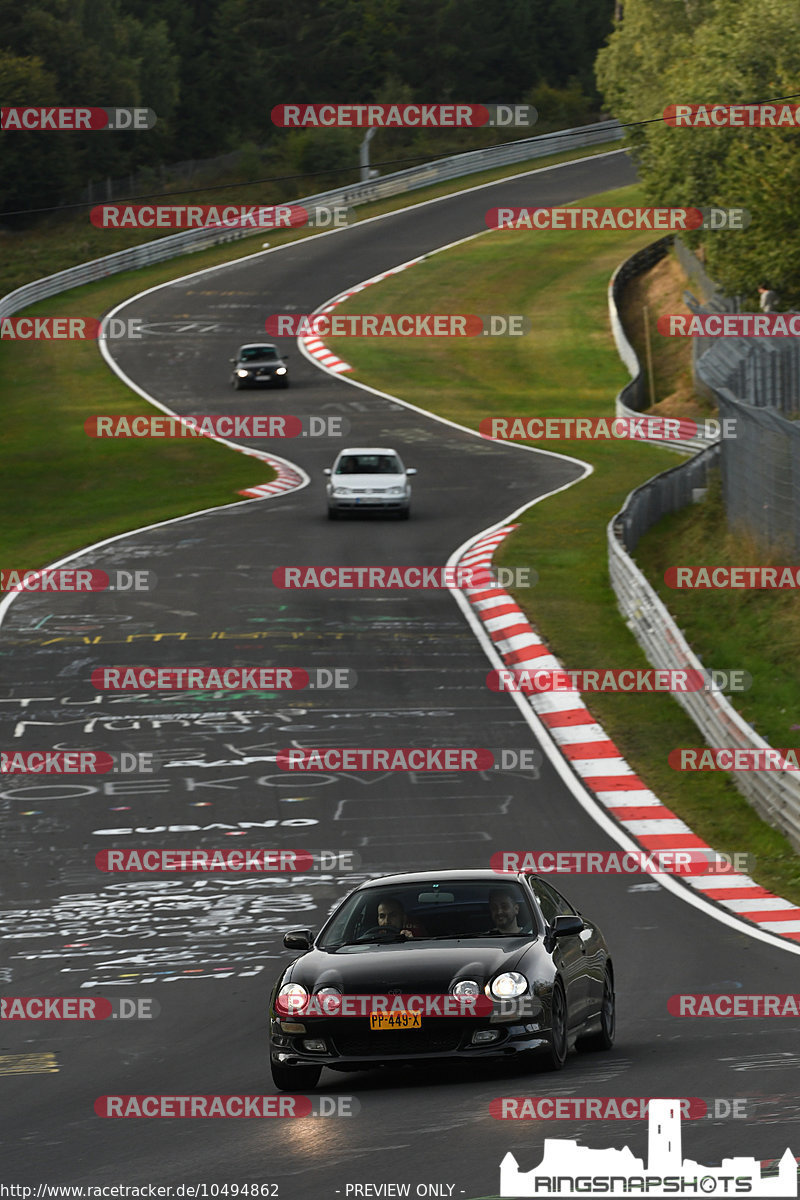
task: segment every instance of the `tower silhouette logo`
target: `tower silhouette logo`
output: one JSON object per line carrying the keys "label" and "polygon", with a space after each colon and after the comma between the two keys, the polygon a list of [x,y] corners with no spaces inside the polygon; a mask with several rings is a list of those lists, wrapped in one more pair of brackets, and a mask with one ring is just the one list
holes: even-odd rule
{"label": "tower silhouette logo", "polygon": [[705,1196],[740,1196],[777,1198],[798,1196],[797,1162],[788,1147],[779,1161],[777,1175],[763,1176],[760,1162],[754,1158],[741,1156],[724,1159],[719,1167],[709,1167],[682,1157],[680,1099],[652,1099],[649,1106],[648,1153],[647,1163],[633,1155],[629,1148],[597,1150],[579,1146],[576,1140],[545,1139],[540,1166],[526,1172],[521,1171],[514,1156],[508,1152],[500,1165],[500,1197],[568,1198],[595,1194],[608,1197],[637,1196],[701,1199]]}

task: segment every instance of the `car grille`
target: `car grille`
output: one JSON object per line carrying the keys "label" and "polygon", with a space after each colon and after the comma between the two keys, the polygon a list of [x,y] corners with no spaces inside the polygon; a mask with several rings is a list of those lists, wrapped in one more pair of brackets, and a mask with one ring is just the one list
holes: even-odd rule
{"label": "car grille", "polygon": [[459,1049],[463,1030],[449,1020],[447,1027],[430,1025],[428,1029],[397,1031],[371,1031],[367,1028],[347,1030],[337,1030],[332,1039],[336,1050],[342,1057],[355,1056],[379,1057],[383,1055],[393,1056],[443,1053]]}

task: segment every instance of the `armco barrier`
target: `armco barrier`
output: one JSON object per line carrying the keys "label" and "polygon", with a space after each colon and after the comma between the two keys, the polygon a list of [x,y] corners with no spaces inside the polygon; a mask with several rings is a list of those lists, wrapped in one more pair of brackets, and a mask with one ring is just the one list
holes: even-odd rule
{"label": "armco barrier", "polygon": [[[662,601],[630,556],[642,535],[662,516],[690,504],[697,489],[706,486],[709,470],[720,460],[720,444],[707,446],[699,455],[660,474],[633,490],[607,527],[609,575],[622,614],[651,664],[656,667],[703,669],[700,659],[695,655]],[[773,771],[759,772],[733,772],[735,785],[765,821],[785,834],[793,845],[800,852],[800,773]],[[764,749],[770,747],[721,694],[710,692],[675,694],[676,701],[688,712],[709,745]],[[616,294],[609,288],[609,300],[619,353],[634,378],[639,376],[639,362],[622,329],[616,309]],[[631,413],[620,400],[626,389],[617,398],[617,416]],[[613,278],[620,277],[620,267]]]}
{"label": "armco barrier", "polygon": [[[407,169],[376,179],[297,199],[290,203],[305,207],[337,204],[347,206],[370,202],[458,177],[555,153],[622,139],[621,123],[613,120],[556,132],[480,150],[463,153],[417,167]],[[218,227],[211,229],[189,230],[108,255],[24,285],[0,299],[0,317],[9,316],[40,300],[116,273],[145,266],[219,243],[250,236],[264,236],[264,230],[247,231]]]}

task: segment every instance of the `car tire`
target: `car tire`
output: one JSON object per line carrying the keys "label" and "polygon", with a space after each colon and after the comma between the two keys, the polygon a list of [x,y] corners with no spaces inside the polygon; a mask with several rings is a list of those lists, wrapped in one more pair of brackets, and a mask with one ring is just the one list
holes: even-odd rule
{"label": "car tire", "polygon": [[576,1047],[582,1051],[602,1051],[611,1049],[614,1043],[616,1027],[616,1005],[613,978],[611,972],[607,966],[605,970],[602,1004],[600,1017],[601,1025],[598,1031],[579,1040]]}
{"label": "car tire", "polygon": [[235,379],[232,381],[232,385],[234,389],[235,390],[240,390],[241,384],[239,379]]}
{"label": "car tire", "polygon": [[280,1091],[298,1094],[303,1094],[317,1087],[322,1068],[315,1066],[288,1067],[277,1064],[270,1059],[271,1074],[274,1086]]}
{"label": "car tire", "polygon": [[334,520],[338,520],[340,515],[339,511],[337,509],[329,507],[327,511],[328,519],[333,521]]}
{"label": "car tire", "polygon": [[554,985],[551,1003],[551,1030],[548,1046],[542,1056],[542,1066],[544,1070],[558,1071],[562,1069],[567,1058],[568,1042],[568,1011],[563,985],[558,978]]}
{"label": "car tire", "polygon": [[288,379],[284,379],[279,385],[280,387],[284,389],[288,388],[289,384],[289,383]]}
{"label": "car tire", "polygon": [[403,520],[408,520],[410,517],[410,508],[405,508],[407,509],[400,510],[398,514],[398,519]]}

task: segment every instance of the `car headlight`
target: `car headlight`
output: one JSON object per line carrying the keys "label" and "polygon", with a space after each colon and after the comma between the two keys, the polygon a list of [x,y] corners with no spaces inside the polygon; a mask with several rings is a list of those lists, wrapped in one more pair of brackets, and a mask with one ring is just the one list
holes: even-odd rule
{"label": "car headlight", "polygon": [[287,373],[287,369],[282,366],[277,368],[275,373],[278,375],[283,375]]}
{"label": "car headlight", "polygon": [[401,487],[394,487],[386,490],[386,495],[401,495],[405,494],[405,488]]}
{"label": "car headlight", "polygon": [[473,980],[461,980],[456,983],[452,989],[453,994],[459,996],[478,996],[480,993],[480,986],[478,982]]}
{"label": "car headlight", "polygon": [[516,972],[506,972],[495,978],[486,988],[486,993],[500,999],[506,999],[520,996],[528,990],[528,982],[523,974]]}
{"label": "car headlight", "polygon": [[334,485],[333,494],[336,496],[343,496],[351,494],[351,489],[342,487],[338,485]]}
{"label": "car headlight", "polygon": [[319,989],[315,994],[318,996],[328,996],[332,995],[339,996],[343,994],[340,988],[332,986],[326,986]]}
{"label": "car headlight", "polygon": [[289,1015],[303,1011],[309,999],[309,994],[306,988],[298,983],[287,983],[280,988],[276,999],[276,1008],[281,1015]]}
{"label": "car headlight", "polygon": [[238,368],[236,371],[236,375],[241,378],[246,378],[250,374],[249,370],[242,368]]}

